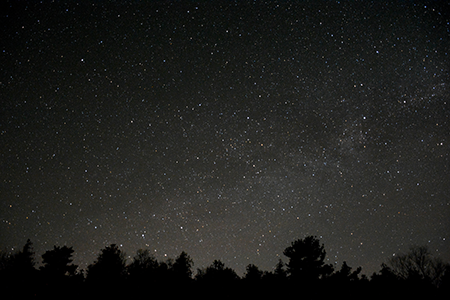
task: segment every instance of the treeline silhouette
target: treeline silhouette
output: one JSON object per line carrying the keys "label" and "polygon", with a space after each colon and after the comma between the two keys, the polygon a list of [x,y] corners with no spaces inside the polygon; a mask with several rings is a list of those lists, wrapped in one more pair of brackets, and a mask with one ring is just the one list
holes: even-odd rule
{"label": "treeline silhouette", "polygon": [[298,298],[327,297],[343,295],[348,298],[359,297],[371,298],[404,296],[442,296],[450,294],[450,264],[432,256],[427,247],[411,247],[408,253],[395,256],[382,264],[379,272],[373,273],[370,278],[361,274],[361,267],[354,269],[345,262],[336,270],[331,264],[325,264],[326,251],[316,236],[308,236],[293,242],[283,252],[287,259],[286,263],[280,259],[272,271],[263,271],[253,264],[247,265],[245,274],[241,277],[232,269],[219,260],[215,260],[206,268],[198,268],[194,274],[193,270],[194,262],[184,250],[177,258],[159,261],[146,249],[139,249],[128,265],[123,251],[114,243],[101,250],[96,259],[86,270],[81,270],[72,263],[73,248],[68,246],[56,247],[42,254],[42,266],[36,268],[35,254],[30,240],[27,241],[22,250],[12,253],[2,252],[0,258],[0,282],[4,294],[32,297],[77,299],[81,297],[131,297],[150,298],[157,295],[172,296],[193,296],[200,297],[231,296],[235,298],[262,297],[294,297]]}

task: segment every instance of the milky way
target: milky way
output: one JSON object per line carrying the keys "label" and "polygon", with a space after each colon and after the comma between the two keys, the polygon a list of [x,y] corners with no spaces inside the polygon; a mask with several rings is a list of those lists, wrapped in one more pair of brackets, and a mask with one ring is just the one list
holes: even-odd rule
{"label": "milky way", "polygon": [[450,97],[449,58],[450,40],[449,5],[443,1],[372,1],[282,1],[278,2],[222,1],[135,1],[29,2],[8,1],[9,8],[1,13],[2,29],[0,64],[1,128],[0,248],[9,251],[23,246],[30,237],[38,256],[55,245],[74,246],[76,262],[83,268],[94,261],[101,248],[116,242],[131,258],[140,247],[150,249],[158,259],[174,258],[184,249],[199,269],[218,258],[241,275],[250,262],[265,270],[271,270],[293,240],[316,234],[324,244],[328,261],[339,266],[344,261],[370,275],[395,253],[406,252],[411,245],[427,245],[433,254],[450,262],[450,178],[449,167]]}

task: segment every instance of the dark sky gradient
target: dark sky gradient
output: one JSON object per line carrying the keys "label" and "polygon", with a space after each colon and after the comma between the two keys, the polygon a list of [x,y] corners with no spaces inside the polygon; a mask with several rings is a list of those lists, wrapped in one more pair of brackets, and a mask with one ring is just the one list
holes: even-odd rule
{"label": "dark sky gradient", "polygon": [[157,258],[176,257],[183,249],[193,258],[196,269],[219,259],[242,275],[247,264],[253,263],[264,270],[271,270],[293,240],[316,234],[325,245],[329,262],[363,267],[363,274],[378,271],[382,262],[414,245],[427,245],[433,254],[450,262],[450,76],[450,27],[447,1],[313,1],[254,1],[79,1],[7,1],[9,8],[1,11],[0,96],[0,163],[0,249],[12,250],[23,246],[30,237],[39,256],[54,245],[74,246],[76,261],[83,268],[94,261],[101,248],[116,242],[131,257],[139,247],[153,250]]}

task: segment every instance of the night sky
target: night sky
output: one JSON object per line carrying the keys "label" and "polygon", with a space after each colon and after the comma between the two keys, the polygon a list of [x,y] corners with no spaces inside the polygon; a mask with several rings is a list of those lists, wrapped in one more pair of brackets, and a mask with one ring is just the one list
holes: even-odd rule
{"label": "night sky", "polygon": [[205,267],[218,258],[241,275],[251,262],[263,270],[272,270],[279,258],[288,261],[282,252],[294,240],[315,234],[325,246],[327,261],[339,268],[343,261],[369,275],[380,270],[380,264],[413,245],[427,245],[432,254],[450,262],[450,22],[448,1],[310,1],[79,1],[8,1],[1,13],[0,94],[0,249],[9,251],[21,248],[30,237],[38,257],[55,245],[74,246],[76,263],[83,269],[95,260],[101,249],[115,242],[131,257],[141,248],[151,249],[157,259],[176,258],[184,249],[194,261],[194,268]]}

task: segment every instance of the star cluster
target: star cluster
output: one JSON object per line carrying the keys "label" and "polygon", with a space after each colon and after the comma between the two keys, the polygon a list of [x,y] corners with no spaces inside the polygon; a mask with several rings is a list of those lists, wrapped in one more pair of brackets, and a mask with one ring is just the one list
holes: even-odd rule
{"label": "star cluster", "polygon": [[0,247],[10,250],[22,246],[28,237],[33,241],[38,255],[54,245],[74,246],[76,261],[83,268],[94,260],[100,249],[114,242],[132,256],[139,247],[153,250],[157,258],[174,257],[184,250],[192,257],[197,268],[219,259],[242,274],[249,262],[270,271],[292,240],[316,234],[325,245],[329,262],[340,264],[345,261],[369,275],[394,254],[416,244],[427,245],[433,253],[449,261],[450,203],[449,144],[450,121],[449,30],[448,4],[437,1],[390,2],[386,1],[198,1],[101,1],[11,2],[2,14],[2,36],[0,60],[1,130]]}

